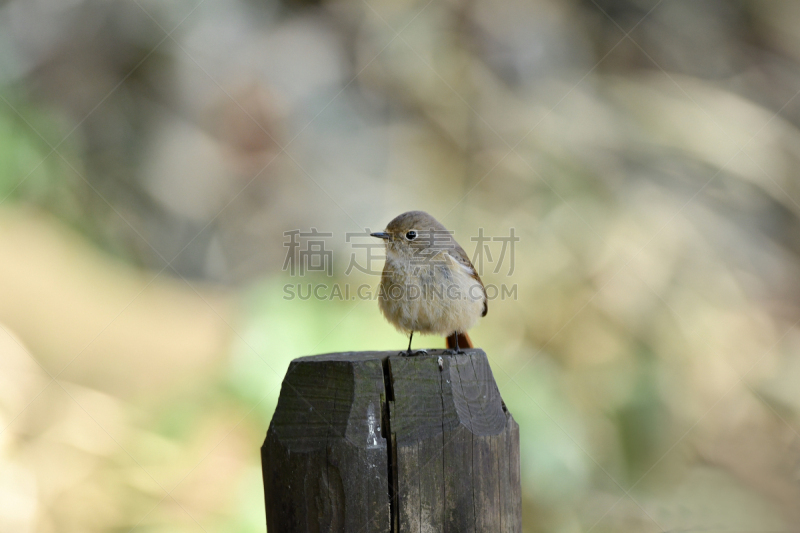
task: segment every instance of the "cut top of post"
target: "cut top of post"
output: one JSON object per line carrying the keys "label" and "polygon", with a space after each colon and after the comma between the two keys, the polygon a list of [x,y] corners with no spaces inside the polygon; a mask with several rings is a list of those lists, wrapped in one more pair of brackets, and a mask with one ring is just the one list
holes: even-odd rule
{"label": "cut top of post", "polygon": [[[392,402],[391,420],[392,432],[404,440],[453,429],[460,424],[477,436],[496,435],[506,426],[505,409],[484,351],[480,349],[469,349],[455,355],[445,350],[432,350],[426,355],[406,356],[394,351],[346,352],[303,357],[293,360],[286,375],[273,426],[283,426],[286,421],[293,428],[304,427],[304,434],[312,441],[331,429],[343,435],[348,433],[347,424],[354,423],[361,427],[355,432],[370,434],[370,403],[379,418],[386,401]],[[323,412],[330,415],[327,421],[321,418]]]}

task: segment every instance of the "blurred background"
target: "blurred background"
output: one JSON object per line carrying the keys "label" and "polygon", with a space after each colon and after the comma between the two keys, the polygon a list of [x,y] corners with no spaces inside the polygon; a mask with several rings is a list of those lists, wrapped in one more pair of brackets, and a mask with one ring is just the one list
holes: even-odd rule
{"label": "blurred background", "polygon": [[[423,208],[453,230],[470,255],[484,251],[483,281],[517,291],[489,303],[489,314],[470,335],[488,353],[501,393],[521,427],[525,532],[789,531],[800,524],[800,2],[758,0],[316,0],[1,0],[0,5],[0,532],[264,532],[265,526],[259,453],[288,363],[295,357],[322,352],[404,348],[406,340],[381,318],[374,299],[288,297],[285,285],[377,286],[378,275],[350,265],[367,257],[349,233],[380,230],[399,212]],[[324,232],[332,272],[292,272],[286,231]],[[492,237],[518,236],[512,258],[500,241],[471,241],[480,230]],[[442,347],[443,339],[423,336],[414,346]]]}

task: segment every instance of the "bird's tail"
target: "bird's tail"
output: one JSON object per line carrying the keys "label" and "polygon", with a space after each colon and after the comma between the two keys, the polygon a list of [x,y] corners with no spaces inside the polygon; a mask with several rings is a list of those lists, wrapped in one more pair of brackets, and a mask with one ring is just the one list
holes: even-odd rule
{"label": "bird's tail", "polygon": [[453,333],[446,338],[446,345],[447,349],[455,349],[456,345],[456,337],[457,339],[459,349],[470,348],[474,347],[472,342],[470,338],[467,333]]}

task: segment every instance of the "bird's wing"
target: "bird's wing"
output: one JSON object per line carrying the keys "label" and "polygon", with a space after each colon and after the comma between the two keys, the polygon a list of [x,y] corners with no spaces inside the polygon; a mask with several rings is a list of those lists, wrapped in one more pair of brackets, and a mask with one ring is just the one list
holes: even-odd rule
{"label": "bird's wing", "polygon": [[452,258],[466,270],[468,274],[480,284],[483,290],[483,303],[484,305],[481,317],[486,315],[488,311],[487,297],[485,287],[478,273],[463,248],[453,239],[452,242],[452,246],[448,247],[447,252]]}

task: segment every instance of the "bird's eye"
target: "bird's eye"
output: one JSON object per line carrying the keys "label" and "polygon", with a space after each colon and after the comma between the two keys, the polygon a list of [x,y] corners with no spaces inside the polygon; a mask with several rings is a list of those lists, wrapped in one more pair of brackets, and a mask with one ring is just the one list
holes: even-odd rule
{"label": "bird's eye", "polygon": [[406,233],[406,238],[411,241],[412,240],[416,239],[418,235],[416,231],[412,230]]}

